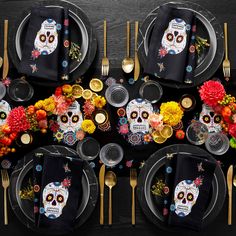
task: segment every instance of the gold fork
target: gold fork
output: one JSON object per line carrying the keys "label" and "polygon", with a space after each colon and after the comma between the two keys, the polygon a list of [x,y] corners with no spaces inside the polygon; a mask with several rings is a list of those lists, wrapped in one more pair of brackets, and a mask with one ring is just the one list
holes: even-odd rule
{"label": "gold fork", "polygon": [[130,170],[130,185],[132,189],[132,225],[135,225],[135,189],[137,185],[137,173],[136,169],[132,168]]}
{"label": "gold fork", "polygon": [[228,81],[230,76],[230,62],[228,58],[228,31],[227,27],[228,29],[227,23],[224,23],[224,38],[225,54],[225,58],[223,62],[223,73],[226,80]]}
{"label": "gold fork", "polygon": [[105,19],[104,22],[104,55],[102,59],[102,72],[101,70],[102,76],[108,76],[109,72],[109,61],[107,57],[107,23]]}
{"label": "gold fork", "polygon": [[7,189],[9,186],[9,178],[7,170],[3,169],[2,171],[1,169],[2,185],[3,189],[4,187],[4,225],[8,225],[8,218],[7,203]]}

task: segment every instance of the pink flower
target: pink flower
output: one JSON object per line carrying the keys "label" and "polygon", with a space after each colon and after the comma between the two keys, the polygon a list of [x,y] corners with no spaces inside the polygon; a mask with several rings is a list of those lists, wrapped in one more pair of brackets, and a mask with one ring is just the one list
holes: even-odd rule
{"label": "pink flower", "polygon": [[85,136],[85,132],[82,130],[78,130],[76,133],[76,139],[81,141],[82,140],[83,140]]}
{"label": "pink flower", "polygon": [[87,100],[84,102],[83,109],[85,116],[89,116],[94,112],[95,108],[95,107],[90,100]]}
{"label": "pink flower", "polygon": [[12,132],[20,132],[25,131],[29,129],[30,129],[30,124],[26,117],[25,110],[23,106],[20,106],[13,109],[12,109],[7,118],[7,123],[9,126]]}
{"label": "pink flower", "polygon": [[126,167],[130,168],[131,167],[132,167],[133,160],[130,160],[126,162]]}
{"label": "pink flower", "polygon": [[123,135],[127,134],[129,132],[129,128],[128,124],[123,124],[125,125],[121,125],[119,128],[119,133]]}
{"label": "pink flower", "polygon": [[232,117],[233,123],[236,123],[236,115],[235,113]]}
{"label": "pink flower", "polygon": [[50,128],[52,132],[57,132],[59,128],[60,127],[58,123],[52,120],[49,121],[50,125]]}
{"label": "pink flower", "polygon": [[65,19],[64,22],[64,26],[69,26],[69,19]]}
{"label": "pink flower", "polygon": [[158,52],[158,54],[161,58],[166,56],[167,52],[168,53],[166,49],[162,47],[161,47]]}
{"label": "pink flower", "polygon": [[224,87],[220,82],[212,80],[209,80],[202,85],[199,91],[201,99],[206,105],[213,107],[218,105],[218,101],[221,101],[224,97],[226,93]]}
{"label": "pink flower", "polygon": [[163,116],[159,114],[153,113],[154,114],[150,114],[148,120],[151,127],[156,130],[161,130],[163,127]]}
{"label": "pink flower", "polygon": [[57,115],[63,115],[68,109],[71,104],[70,102],[66,101],[66,98],[65,97],[61,95],[62,96],[58,96],[52,95],[52,97],[53,97],[56,104],[56,109],[55,107],[54,114]]}

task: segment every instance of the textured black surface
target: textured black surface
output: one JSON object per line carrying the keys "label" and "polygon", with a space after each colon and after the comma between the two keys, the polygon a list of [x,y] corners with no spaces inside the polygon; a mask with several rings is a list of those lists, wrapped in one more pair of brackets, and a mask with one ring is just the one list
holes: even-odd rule
{"label": "textured black surface", "polygon": [[[100,77],[101,59],[103,52],[103,21],[106,17],[108,30],[108,56],[110,60],[111,75],[117,78],[124,78],[121,68],[121,62],[126,53],[125,49],[126,23],[127,19],[131,21],[131,56],[134,56],[134,21],[138,20],[142,22],[150,11],[154,9],[159,5],[168,1],[150,0],[73,0],[72,2],[77,4],[86,13],[96,32],[98,40],[98,53],[91,69],[85,76],[85,84],[92,75]],[[123,235],[173,235],[175,234],[165,232],[157,228],[147,221],[137,204],[136,211],[136,227],[131,227],[131,190],[129,183],[128,172],[121,177],[118,174],[118,183],[113,192],[113,223],[112,227],[105,226],[102,228],[99,224],[99,204],[86,224],[76,231],[73,235],[93,236],[94,235],[110,235],[114,236]],[[235,24],[236,20],[236,4],[234,0],[191,0],[207,9],[215,15],[221,24],[228,21],[229,41],[229,56],[231,61],[232,75],[231,81],[226,86],[228,92],[236,95],[236,84],[235,80],[236,64],[236,46],[235,42],[236,32]],[[21,13],[35,2],[31,0],[17,0],[3,1],[0,1],[0,51],[2,56],[3,46],[3,19],[9,19],[9,28],[14,27],[14,21]],[[125,158],[140,161],[146,159],[154,152],[162,147],[174,142],[169,141],[161,145],[151,145],[143,150],[139,148],[130,148],[122,139],[119,135],[114,132],[102,136],[100,140],[101,146],[111,140],[120,143],[125,149]],[[185,235],[233,235],[236,231],[236,201],[234,201],[233,210],[233,226],[227,226],[227,203],[226,201],[223,209],[218,217],[202,233],[186,232]],[[9,226],[3,226],[3,195],[2,188],[0,188],[0,232],[2,236],[9,235],[37,235],[20,223],[13,213],[9,205]],[[160,102],[173,99],[178,101],[183,94],[189,93],[195,96],[197,101],[197,105],[195,111],[186,114],[184,118],[185,124],[191,119],[194,113],[201,110],[197,89],[185,89],[179,90],[168,88],[163,88],[163,96]],[[52,93],[52,89],[39,87],[35,87],[35,95],[34,99],[22,105],[28,105],[41,98],[44,98]],[[230,162],[235,164],[235,151],[231,150],[226,155],[217,158],[223,162],[223,169],[225,173]],[[133,86],[127,86],[131,99],[138,96],[138,91],[141,81]],[[11,70],[10,75],[14,78],[18,75],[11,63]],[[45,145],[48,144],[48,140],[44,138],[40,138],[36,140]],[[222,78],[222,68],[220,67],[215,76]],[[107,222],[108,209],[106,204],[105,213],[105,222]],[[117,120],[110,120],[114,126]],[[24,149],[20,152],[24,153],[29,150]],[[97,138],[101,137],[101,134],[96,134]],[[111,108],[111,112],[115,112],[115,109]],[[174,143],[182,143],[175,140]],[[14,106],[20,104],[12,103]],[[184,143],[188,143],[185,139]]]}

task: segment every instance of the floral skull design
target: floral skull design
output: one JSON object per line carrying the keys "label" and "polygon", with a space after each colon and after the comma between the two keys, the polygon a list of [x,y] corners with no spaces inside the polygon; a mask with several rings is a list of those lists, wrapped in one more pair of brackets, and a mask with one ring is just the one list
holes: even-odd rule
{"label": "floral skull design", "polygon": [[135,99],[129,102],[126,108],[126,112],[127,116],[130,126],[130,130],[132,133],[136,133],[141,132],[145,133],[149,131],[149,125],[148,118],[151,113],[153,113],[153,107],[151,103],[149,101],[138,98],[139,99]]}
{"label": "floral skull design", "polygon": [[207,126],[208,130],[210,133],[215,132],[220,132],[221,130],[221,125],[220,123],[222,119],[221,115],[218,114],[214,112],[212,108],[204,104],[202,106],[202,110],[200,114],[199,121]]}
{"label": "floral skull design", "polygon": [[0,103],[0,125],[4,125],[6,123],[7,117],[10,111],[11,111],[11,106],[10,108],[9,102],[8,104],[5,100],[1,100]]}
{"label": "floral skull design", "polygon": [[69,192],[68,189],[59,182],[52,182],[48,184],[47,184],[44,189],[43,192],[43,198],[44,212],[45,216],[51,219],[55,219],[59,217],[62,213],[63,209],[66,205],[69,196]]}
{"label": "floral skull design", "polygon": [[81,126],[83,120],[82,113],[80,109],[80,104],[76,101],[74,101],[69,108],[67,112],[60,116],[58,116],[57,120],[61,130],[64,132],[66,132],[70,131],[75,132],[79,130]]}
{"label": "floral skull design", "polygon": [[183,217],[184,217],[190,214],[192,209],[192,208],[196,202],[199,194],[199,189],[194,182],[195,181],[189,180],[184,180],[177,184],[174,192],[175,212],[178,216]]}
{"label": "floral skull design", "polygon": [[165,31],[161,42],[162,46],[168,53],[169,54],[177,54],[181,53],[184,49],[186,45],[187,38],[186,27],[186,22],[183,20],[179,18],[177,18],[170,21],[168,27]]}
{"label": "floral skull design", "polygon": [[37,33],[34,43],[34,45],[35,49],[39,51],[41,55],[48,55],[54,52],[54,51],[57,47],[58,43],[58,39],[57,26],[56,21],[52,19],[48,19],[42,22],[40,30]]}

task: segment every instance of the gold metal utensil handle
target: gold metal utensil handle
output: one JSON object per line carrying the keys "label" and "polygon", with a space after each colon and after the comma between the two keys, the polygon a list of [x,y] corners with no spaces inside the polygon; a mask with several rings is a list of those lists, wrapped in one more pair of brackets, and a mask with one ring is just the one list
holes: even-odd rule
{"label": "gold metal utensil handle", "polygon": [[132,225],[135,225],[135,188],[132,188]]}
{"label": "gold metal utensil handle", "polygon": [[228,59],[228,30],[227,23],[224,23],[224,36],[225,50],[225,59]]}
{"label": "gold metal utensil handle", "polygon": [[109,215],[108,224],[111,225],[112,225],[112,188],[109,188]]}
{"label": "gold metal utensil handle", "polygon": [[232,225],[232,196],[233,195],[229,194],[228,205],[228,225]]}
{"label": "gold metal utensil handle", "polygon": [[4,50],[7,50],[7,46],[8,36],[8,20],[4,20]]}
{"label": "gold metal utensil handle", "polygon": [[105,19],[104,21],[104,57],[108,56],[107,55],[107,23]]}
{"label": "gold metal utensil handle", "polygon": [[7,202],[7,188],[4,188],[4,225],[8,225],[8,217]]}
{"label": "gold metal utensil handle", "polygon": [[129,58],[130,54],[130,23],[131,22],[127,21],[127,58]]}
{"label": "gold metal utensil handle", "polygon": [[100,225],[104,225],[104,195],[102,194],[100,194]]}

